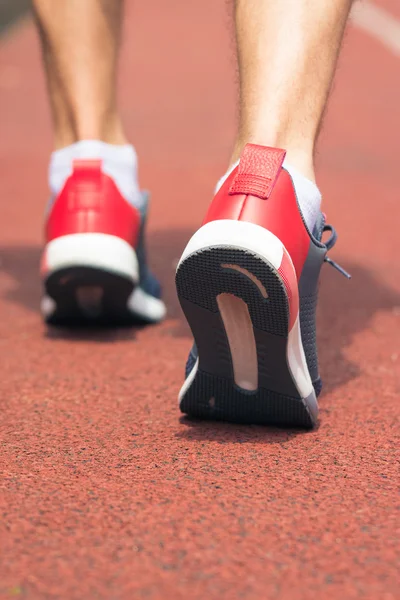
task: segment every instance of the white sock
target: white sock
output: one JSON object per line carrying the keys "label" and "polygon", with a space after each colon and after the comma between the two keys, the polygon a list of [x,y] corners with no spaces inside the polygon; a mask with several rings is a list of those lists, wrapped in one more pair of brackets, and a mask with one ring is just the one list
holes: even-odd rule
{"label": "white sock", "polygon": [[138,182],[138,167],[137,155],[133,146],[127,144],[118,146],[95,140],[83,140],[52,153],[49,168],[49,185],[52,197],[56,197],[62,189],[68,177],[72,174],[73,160],[78,159],[101,159],[103,172],[112,178],[126,200],[138,208],[142,207],[143,201]]}
{"label": "white sock", "polygon": [[[289,164],[285,159],[283,166],[291,176],[300,208],[304,219],[310,232],[312,232],[316,223],[320,210],[322,198],[321,194],[316,184],[304,176],[296,169]],[[224,175],[218,182],[215,189],[215,193],[217,193],[236,166],[240,165],[238,160],[236,163],[232,165]]]}
{"label": "white sock", "polygon": [[288,163],[285,158],[283,166],[288,172],[292,179],[299,205],[304,219],[310,232],[312,232],[319,216],[321,207],[322,196],[316,183],[306,177]]}

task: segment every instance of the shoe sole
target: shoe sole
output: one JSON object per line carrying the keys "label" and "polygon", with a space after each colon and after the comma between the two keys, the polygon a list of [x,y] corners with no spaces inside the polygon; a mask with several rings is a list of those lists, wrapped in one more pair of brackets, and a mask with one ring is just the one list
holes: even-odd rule
{"label": "shoe sole", "polygon": [[[302,344],[298,316],[290,332],[290,303],[286,286],[279,269],[285,250],[279,239],[261,227],[250,223],[220,220],[207,224],[198,231],[189,243],[178,267],[176,281],[179,300],[192,331],[198,350],[198,361],[182,387],[179,398],[182,412],[195,417],[244,423],[310,428],[317,423],[318,406],[306,363]],[[291,293],[298,294],[297,286]],[[290,260],[289,267],[295,271]]]}
{"label": "shoe sole", "polygon": [[138,285],[139,269],[135,251],[128,243],[114,236],[90,233],[64,236],[52,241],[46,246],[42,262],[42,273],[45,291],[45,295],[42,300],[41,309],[45,321],[50,324],[63,325],[80,325],[84,324],[107,325],[127,325],[143,323],[156,323],[165,316],[165,306],[162,301],[144,292]]}

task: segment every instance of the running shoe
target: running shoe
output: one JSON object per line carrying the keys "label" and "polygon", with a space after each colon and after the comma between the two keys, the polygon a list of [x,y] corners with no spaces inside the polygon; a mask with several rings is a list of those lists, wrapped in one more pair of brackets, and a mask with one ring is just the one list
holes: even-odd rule
{"label": "running shoe", "polygon": [[[290,174],[282,167],[285,156],[284,150],[248,144],[245,148],[239,163],[216,194],[202,226],[189,241],[177,268],[176,281],[179,300],[194,337],[195,342],[187,361],[185,381],[179,395],[180,411],[194,417],[245,423],[310,428],[316,424],[318,415],[317,397],[321,390],[316,341],[316,314],[318,281],[322,264],[327,260],[347,276],[346,272],[327,257],[327,252],[336,242],[336,233],[321,214],[313,232],[309,231],[303,219]],[[332,233],[327,243],[322,241],[323,233],[328,230]]]}
{"label": "running shoe", "polygon": [[147,266],[145,247],[145,229],[149,195],[143,191],[143,207],[140,211],[123,197],[112,178],[103,172],[101,160],[75,160],[71,174],[59,195],[51,205],[46,222],[46,244],[42,259],[41,270],[45,291],[41,306],[43,316],[49,324],[70,325],[90,323],[101,324],[157,323],[164,318],[166,310],[161,297],[160,285]]}

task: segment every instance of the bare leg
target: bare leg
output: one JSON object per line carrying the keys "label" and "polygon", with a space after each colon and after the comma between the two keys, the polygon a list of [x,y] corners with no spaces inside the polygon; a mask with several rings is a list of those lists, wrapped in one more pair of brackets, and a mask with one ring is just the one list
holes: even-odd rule
{"label": "bare leg", "polygon": [[54,123],[55,147],[61,148],[82,140],[98,140],[112,144],[122,145],[126,142],[116,104],[115,82],[123,1],[117,0],[33,0],[34,7],[40,33]]}
{"label": "bare leg", "polygon": [[[321,194],[314,181],[314,147],[332,80],[346,22],[352,0],[236,0],[236,23],[241,90],[239,130],[230,168],[220,181],[202,227],[192,237],[179,263],[176,277],[178,297],[195,339],[187,365],[187,376],[179,396],[181,411],[192,416],[256,423],[311,426],[316,423],[318,412],[317,397],[321,390],[315,334],[316,293],[320,271],[328,249],[321,240],[326,225],[320,209]],[[225,340],[222,355],[215,351],[216,338]],[[295,408],[305,412],[301,415],[293,410],[293,398],[302,399]],[[274,328],[283,321],[283,329],[279,334]],[[285,302],[276,301],[278,288]],[[244,146],[244,160],[236,164]],[[336,238],[333,233],[328,244],[331,248]],[[287,151],[287,161],[277,147]]]}
{"label": "bare leg", "polygon": [[314,179],[314,147],[330,89],[348,15],[353,0],[236,0],[236,24],[241,91],[240,100],[240,124],[232,162],[237,160],[244,145],[250,142],[287,149],[289,162],[308,178]]}

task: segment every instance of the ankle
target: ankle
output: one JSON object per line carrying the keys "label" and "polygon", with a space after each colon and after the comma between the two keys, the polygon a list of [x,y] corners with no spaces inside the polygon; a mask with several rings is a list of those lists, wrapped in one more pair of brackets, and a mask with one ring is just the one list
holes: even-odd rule
{"label": "ankle", "polygon": [[245,140],[238,138],[235,143],[234,150],[231,157],[230,165],[235,164],[239,159],[244,147],[248,143],[252,143],[272,147],[281,148],[286,150],[286,161],[300,173],[305,177],[315,183],[315,173],[313,155],[314,153],[313,144],[304,143],[301,147],[294,143],[277,136],[272,136],[269,138],[265,138],[258,136],[248,136]]}
{"label": "ankle", "polygon": [[313,157],[313,153],[305,152],[288,148],[286,158],[286,162],[290,165],[303,176],[314,183],[316,183],[315,171]]}
{"label": "ankle", "polygon": [[128,144],[122,125],[121,121],[118,115],[113,115],[109,117],[101,119],[96,119],[86,116],[84,118],[77,116],[69,123],[64,123],[62,127],[56,125],[55,129],[54,140],[55,149],[58,150],[86,140],[95,140],[116,146],[123,146]]}
{"label": "ankle", "polygon": [[145,196],[141,193],[138,180],[138,166],[137,155],[134,147],[128,144],[124,145],[112,145],[99,140],[84,140],[55,151],[51,156],[49,168],[49,184],[52,198],[56,197],[61,191],[71,174],[74,160],[97,159],[102,160],[102,169],[104,173],[112,178],[126,200],[138,208],[142,206],[145,201]]}

